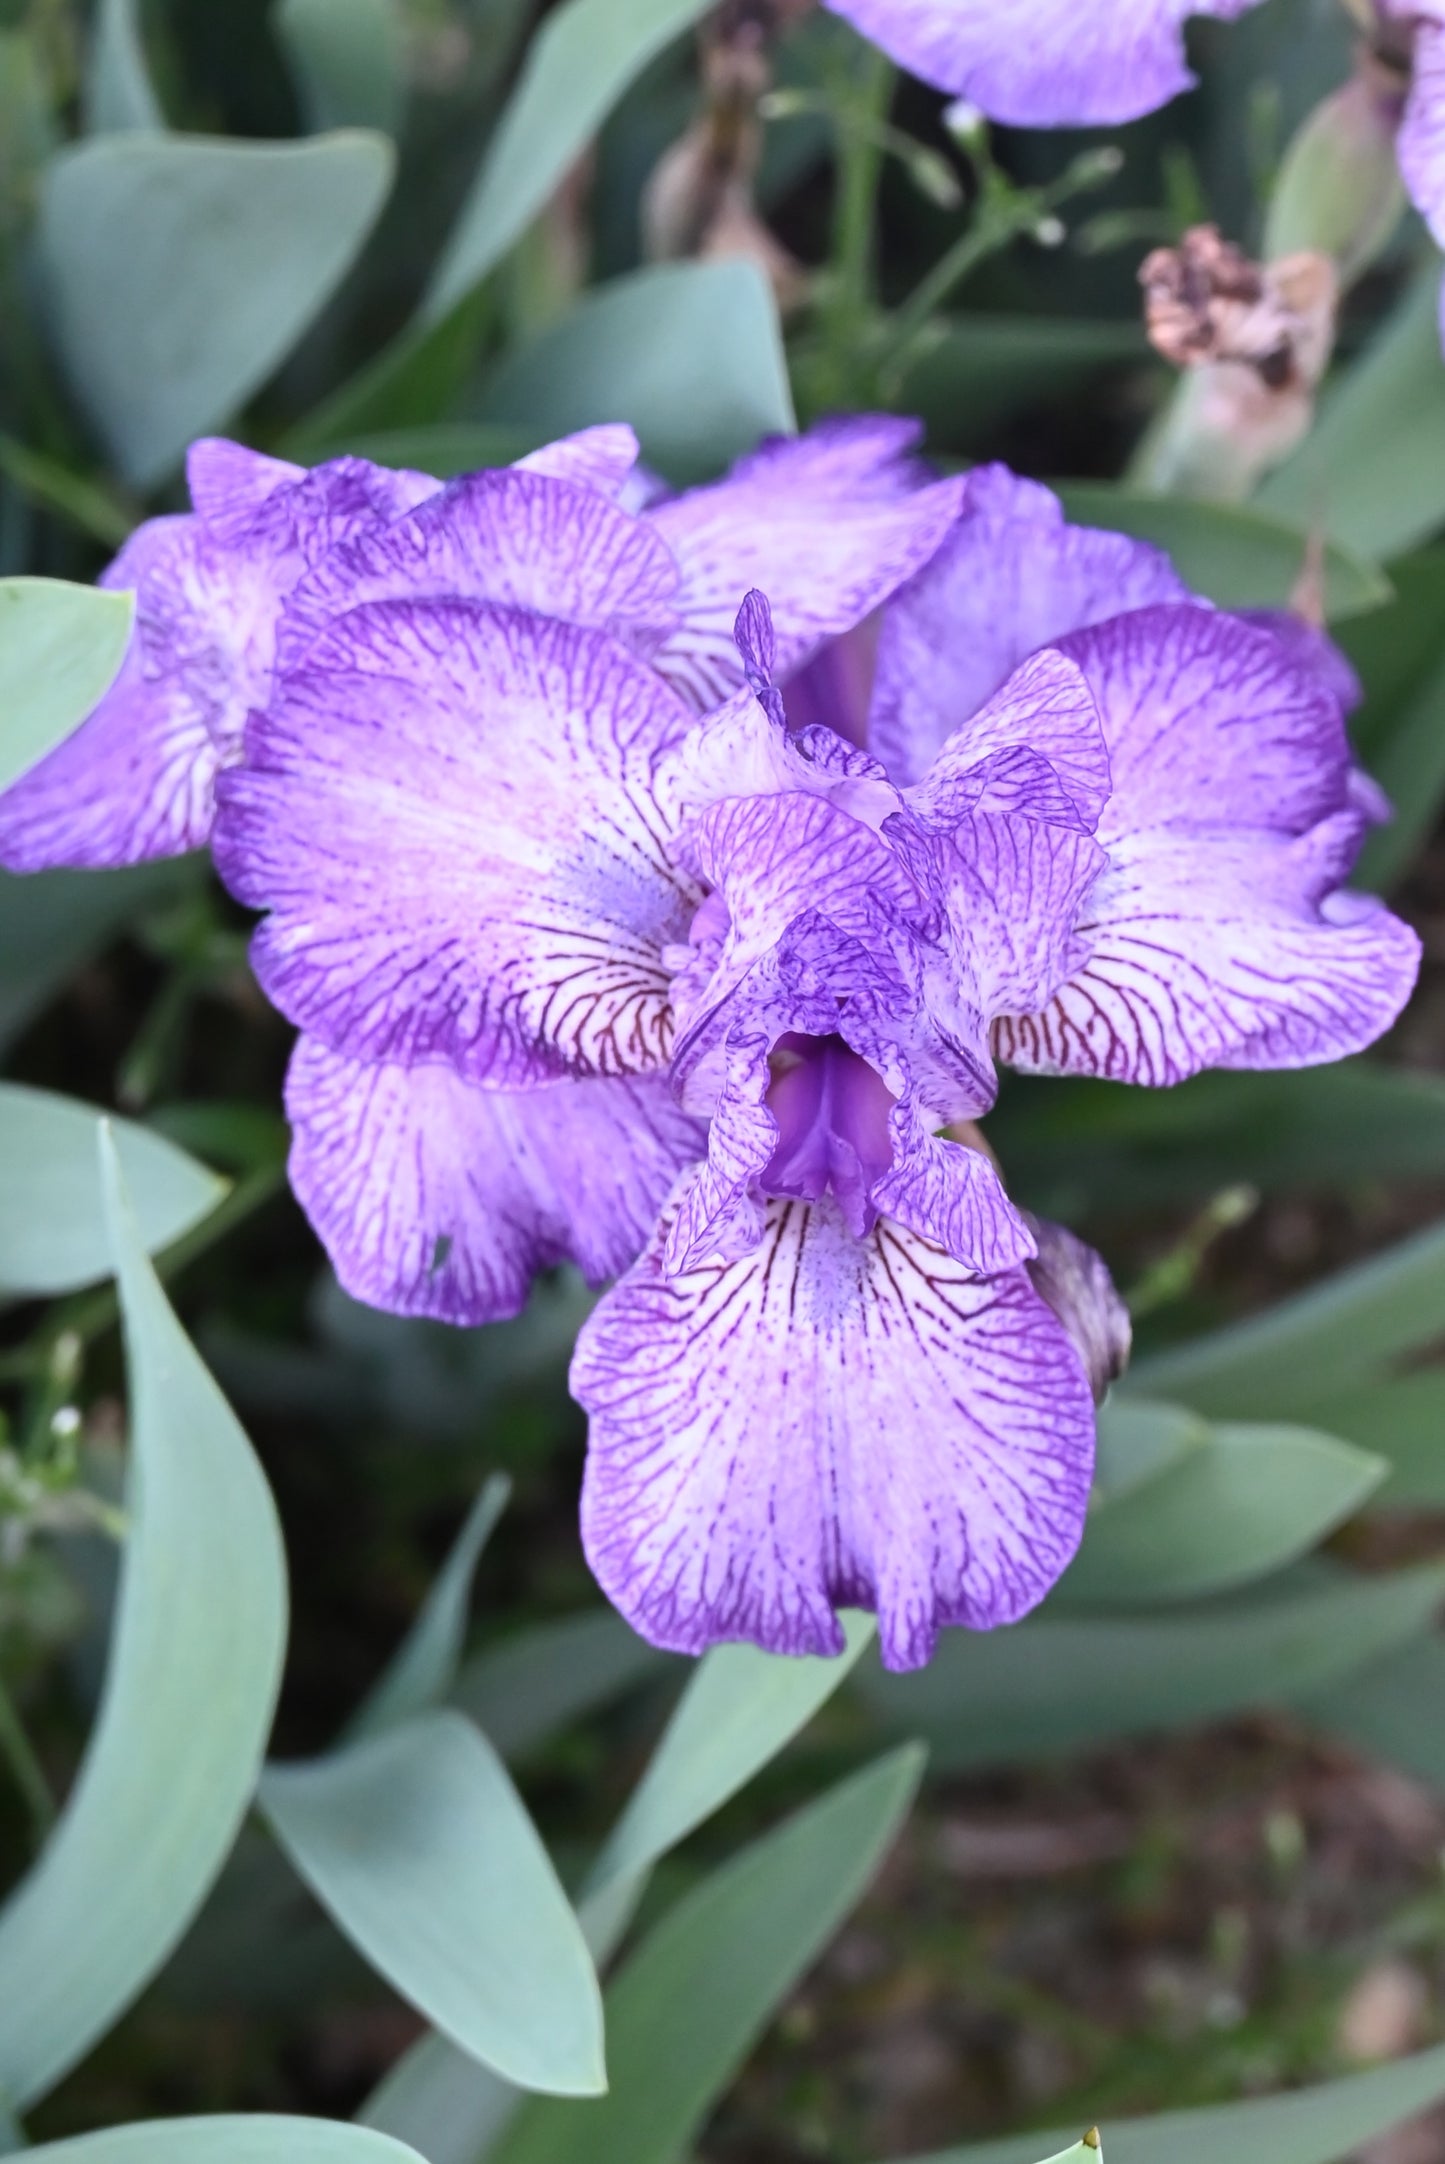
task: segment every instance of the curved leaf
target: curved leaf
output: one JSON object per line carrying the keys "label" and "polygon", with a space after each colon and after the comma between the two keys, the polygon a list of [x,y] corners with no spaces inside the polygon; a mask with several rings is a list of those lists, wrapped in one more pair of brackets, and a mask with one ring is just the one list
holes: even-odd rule
{"label": "curved leaf", "polygon": [[227,1193],[227,1184],[158,1134],[124,1121],[108,1122],[104,1114],[67,1098],[16,1084],[0,1084],[0,1294],[49,1295],[76,1290],[107,1276],[115,1265],[111,1220],[96,1178],[97,1137],[103,1125],[109,1126],[124,1175],[138,1234],[147,1250],[165,1247],[207,1216]]}
{"label": "curved leaf", "polygon": [[549,439],[603,420],[630,422],[637,431],[645,458],[672,481],[692,481],[712,474],[770,433],[790,433],[796,426],[775,303],[763,273],[751,262],[737,259],[660,265],[618,279],[587,295],[565,318],[509,359],[484,388],[482,419],[525,427]]}
{"label": "curved leaf", "polygon": [[428,321],[442,316],[488,273],[524,231],[586,147],[617,100],[654,57],[705,13],[707,0],[566,0],[548,16],[533,40],[520,79],[428,289],[422,314]]}
{"label": "curved leaf", "polygon": [[153,2121],[120,2127],[47,2144],[26,2153],[44,2164],[422,2164],[417,2152],[392,2139],[363,2128],[323,2120],[262,2114]]}
{"label": "curved leaf", "polygon": [[47,755],[83,721],[114,681],[128,644],[134,613],[134,595],[43,578],[16,577],[0,581],[0,790],[6,789]]}
{"label": "curved leaf", "polygon": [[1322,521],[1337,544],[1385,559],[1429,537],[1445,520],[1445,364],[1442,360],[1439,321],[1439,265],[1432,255],[1429,265],[1364,352],[1329,381],[1315,423],[1300,449],[1263,484],[1254,501],[1262,511],[1300,521]]}
{"label": "curved leaf", "polygon": [[1127,1393],[1178,1399],[1204,1413],[1221,1417],[1307,1419],[1317,1412],[1325,1419],[1335,1394],[1378,1374],[1388,1363],[1445,1331],[1445,1224],[1437,1224],[1263,1313],[1134,1364]]}
{"label": "curved leaf", "polygon": [[85,90],[85,124],[91,134],[165,130],[165,118],[150,81],[137,14],[137,0],[100,0],[90,49]]}
{"label": "curved leaf", "polygon": [[1433,1564],[1371,1578],[1332,1570],[1182,1613],[1125,1618],[1042,1616],[993,1634],[947,1633],[929,1667],[907,1676],[863,1675],[858,1686],[879,1715],[896,1729],[926,1735],[943,1767],[999,1766],[1060,1756],[1115,1738],[1181,1727],[1259,1706],[1295,1702],[1361,1670],[1422,1632],[1445,1595],[1445,1565]]}
{"label": "curved leaf", "polygon": [[493,2151],[493,2164],[669,2164],[687,2152],[704,2119],[784,1998],[823,1950],[870,1883],[905,1819],[923,1771],[924,1753],[908,1745],[842,1782],[724,1865],[668,1911],[622,1968],[607,1994],[610,2085],[608,2096],[594,2104],[533,2100]]}
{"label": "curved leaf", "polygon": [[594,1968],[577,1922],[528,1815],[497,1755],[465,1718],[449,1711],[424,1714],[309,1764],[270,1767],[260,1787],[261,1806],[295,1866],[339,1925],[373,1964],[457,2046],[521,2086],[570,2095],[592,2095],[604,2088],[601,2003]]}
{"label": "curved leaf", "polygon": [[[1336,2081],[1279,2095],[1125,2121],[1105,2122],[1103,2133],[1108,2164],[1279,2164],[1333,2164],[1372,2138],[1445,2097],[1445,2046]],[[1030,2164],[1050,2135],[1031,2134],[974,2144],[908,2160],[908,2164]]]}
{"label": "curved leaf", "polygon": [[439,1702],[448,1693],[457,1676],[465,1635],[472,1585],[478,1560],[511,1495],[511,1481],[505,1476],[494,1476],[485,1483],[408,1635],[351,1725],[352,1738],[368,1735]]}
{"label": "curved leaf", "polygon": [[735,1794],[794,1738],[839,1686],[877,1634],[874,1616],[851,1611],[845,1618],[846,1651],[835,1658],[782,1658],[742,1644],[715,1646],[699,1664],[587,1884],[591,1896],[613,1880],[639,1877]]}
{"label": "curved leaf", "polygon": [[38,231],[39,268],[52,334],[77,397],[129,481],[147,485],[166,475],[192,438],[225,422],[271,374],[322,310],[361,248],[390,187],[395,154],[384,136],[349,130],[293,144],[137,134],[110,136],[60,153],[44,175]]}
{"label": "curved leaf", "polygon": [[227,1856],[254,1789],[278,1688],[286,1634],[286,1565],[271,1495],[247,1439],[178,1325],[146,1258],[125,1191],[120,1154],[102,1127],[100,1156],[131,1378],[133,1471],[128,1490],[130,1517],[105,1693],[84,1765],[51,1843],[0,1914],[0,2090],[21,2110],[43,2094],[103,2035],[156,1972],[185,1929]]}
{"label": "curved leaf", "polygon": [[317,131],[348,126],[375,128],[393,137],[399,133],[405,104],[404,21],[395,0],[278,0],[273,16],[276,32],[287,54],[309,126]]}
{"label": "curved leaf", "polygon": [[1184,1601],[1246,1585],[1302,1557],[1356,1512],[1389,1471],[1385,1460],[1311,1429],[1291,1425],[1202,1425],[1194,1444],[1123,1493],[1105,1497],[1089,1515],[1081,1551],[1058,1588],[1055,1600],[1105,1609]]}

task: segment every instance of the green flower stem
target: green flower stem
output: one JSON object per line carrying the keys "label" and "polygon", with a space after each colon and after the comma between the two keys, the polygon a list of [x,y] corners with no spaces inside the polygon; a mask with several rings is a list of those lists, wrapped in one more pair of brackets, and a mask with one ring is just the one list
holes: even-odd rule
{"label": "green flower stem", "polygon": [[833,87],[832,103],[836,132],[837,178],[831,272],[823,309],[824,342],[830,368],[840,390],[852,379],[860,334],[870,318],[873,298],[879,178],[885,151],[884,132],[896,71],[881,53],[870,47]]}
{"label": "green flower stem", "polygon": [[983,262],[1016,239],[1036,229],[1044,217],[1075,196],[1103,184],[1120,170],[1120,154],[1112,146],[1077,157],[1055,183],[1044,189],[1015,190],[992,166],[983,167],[982,188],[971,224],[929,271],[890,320],[877,359],[880,384],[887,396],[897,391],[932,320],[949,297]]}

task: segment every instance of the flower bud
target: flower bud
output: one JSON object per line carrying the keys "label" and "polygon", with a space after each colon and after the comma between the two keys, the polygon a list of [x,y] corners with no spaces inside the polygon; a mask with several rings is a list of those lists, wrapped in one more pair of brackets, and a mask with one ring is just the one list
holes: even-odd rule
{"label": "flower bud", "polygon": [[1403,112],[1407,78],[1389,61],[1361,45],[1353,79],[1322,102],[1303,123],[1287,149],[1270,202],[1265,233],[1265,258],[1275,259],[1308,250],[1331,257],[1342,285],[1352,283],[1377,258],[1392,236],[1406,201],[1396,161],[1396,138]]}

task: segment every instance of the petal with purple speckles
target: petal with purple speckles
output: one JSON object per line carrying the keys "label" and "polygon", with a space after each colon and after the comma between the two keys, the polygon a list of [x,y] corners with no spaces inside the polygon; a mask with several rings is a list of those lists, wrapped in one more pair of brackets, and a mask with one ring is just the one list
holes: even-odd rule
{"label": "petal with purple speckles", "polygon": [[661,1261],[669,1230],[666,1216],[646,1253],[585,1324],[572,1368],[572,1390],[591,1415],[582,1525],[589,1562],[607,1594],[642,1636],[690,1654],[721,1641],[746,1640],[787,1655],[840,1652],[839,1608],[877,1608],[884,1661],[896,1669],[925,1663],[943,1624],[990,1628],[1016,1620],[1040,1600],[1071,1560],[1081,1533],[1092,1471],[1094,1422],[1090,1390],[1071,1339],[1022,1268],[983,1282],[913,1234],[885,1220],[859,1241],[833,1207],[778,1200],[770,1206],[762,1244],[744,1259],[668,1279]]}
{"label": "petal with purple speckles", "polygon": [[470,1078],[498,1087],[657,1070],[668,1058],[671,1019],[662,949],[684,937],[698,892],[673,863],[651,784],[652,745],[678,721],[676,696],[647,668],[603,635],[517,612],[454,603],[378,603],[352,611],[324,632],[249,730],[246,765],[224,776],[215,847],[218,866],[239,899],[270,912],[252,948],[261,983],[284,1013],[340,1052],[404,1064],[446,1058]]}
{"label": "petal with purple speckles", "polygon": [[1045,489],[994,465],[970,473],[962,514],[937,554],[891,602],[883,613],[867,742],[898,783],[919,782],[940,750],[1001,688],[1026,657],[1070,632],[1149,603],[1186,600],[1188,592],[1161,551],[1123,535],[1066,523],[1059,501]]}
{"label": "petal with purple speckles", "polygon": [[596,425],[550,443],[515,461],[516,468],[596,489],[608,497],[616,497],[631,479],[639,457],[638,439],[630,426],[621,423]]}
{"label": "petal with purple speckles", "polygon": [[1411,81],[1396,152],[1406,189],[1439,244],[1445,245],[1445,21],[1431,17],[1426,7],[1409,9],[1415,20],[1412,54]]}
{"label": "petal with purple speckles", "polygon": [[1112,125],[1135,119],[1160,107],[1193,84],[1184,51],[1183,24],[1190,15],[1236,17],[1258,0],[1087,0],[939,0],[828,0],[828,4],[905,68],[937,88],[968,99],[993,120],[1024,127]]}
{"label": "petal with purple speckles", "polygon": [[292,667],[329,619],[366,602],[395,599],[411,601],[458,599],[533,610],[564,621],[614,630],[645,648],[656,644],[675,619],[676,568],[663,542],[643,523],[621,510],[596,488],[546,473],[510,467],[460,476],[403,519],[364,530],[317,565],[290,598],[282,628],[280,663]]}
{"label": "petal with purple speckles", "polygon": [[446,1065],[399,1068],[352,1061],[303,1035],[292,1058],[285,1097],[293,1129],[290,1180],[350,1294],[383,1310],[473,1326],[518,1312],[538,1271],[569,1260],[596,1286],[635,1260],[679,1171],[702,1154],[703,1130],[678,1110],[664,1081],[654,1078],[564,1082],[525,1092],[492,1092],[467,1083]]}
{"label": "petal with purple speckles", "polygon": [[276,570],[272,551],[237,552],[217,542],[193,517],[169,517],[143,524],[99,581],[108,588],[137,591],[135,628],[118,678],[83,725],[0,798],[0,865],[26,872],[62,865],[117,866],[181,853],[204,844],[211,830],[214,780],[222,761],[236,753],[249,704],[264,697],[269,678]]}
{"label": "petal with purple speckles", "polygon": [[720,482],[667,500],[648,512],[646,522],[666,543],[680,566],[679,625],[657,652],[656,663],[701,712],[724,698],[743,680],[733,629],[739,608],[749,589],[761,589],[771,603],[778,645],[777,664],[783,682],[829,639],[854,627],[934,554],[952,523],[964,483],[935,481],[907,455],[918,434],[917,424],[879,415],[821,422],[802,437],[774,439],[742,461]]}
{"label": "petal with purple speckles", "polygon": [[1366,823],[1353,801],[1351,766],[1339,702],[1269,634],[1203,609],[1160,608],[1118,619],[1068,640],[1099,701],[1115,782],[1098,831],[1109,858],[1082,910],[1076,930],[1088,957],[1046,1009],[996,1024],[998,1055],[1021,1066],[1159,1085],[1176,1082],[1206,1066],[1276,1067],[1318,1063],[1364,1049],[1393,1023],[1414,985],[1419,951],[1416,936],[1376,902],[1343,889]]}

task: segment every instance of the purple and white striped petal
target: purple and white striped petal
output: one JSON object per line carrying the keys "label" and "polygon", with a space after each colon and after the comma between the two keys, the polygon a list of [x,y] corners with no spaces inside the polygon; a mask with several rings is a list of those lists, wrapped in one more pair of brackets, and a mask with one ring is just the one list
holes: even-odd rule
{"label": "purple and white striped petal", "polygon": [[1445,9],[1431,8],[1428,0],[1419,0],[1408,9],[1395,4],[1388,11],[1413,23],[1411,81],[1397,144],[1397,155],[1405,187],[1438,244],[1445,247]]}
{"label": "purple and white striped petal", "polygon": [[240,900],[271,912],[253,942],[256,973],[277,1007],[336,1050],[376,1062],[451,1061],[462,1074],[497,1088],[660,1069],[669,1057],[671,1016],[662,949],[683,939],[699,894],[673,861],[650,783],[652,746],[685,721],[675,697],[654,673],[602,635],[530,615],[453,602],[375,604],[354,610],[322,633],[249,730],[246,765],[223,777],[215,848],[218,868]]}
{"label": "purple and white striped petal", "polygon": [[268,698],[283,599],[309,566],[356,529],[394,517],[438,485],[429,479],[343,458],[307,472],[216,438],[193,445],[188,467],[198,514],[150,521],[133,535],[99,583],[137,592],[137,613],[130,649],[117,682],[80,729],[0,800],[0,863],[23,872],[61,864],[116,865],[179,853],[204,844],[211,832],[215,776],[239,756],[247,712]]}
{"label": "purple and white striped petal", "polygon": [[1116,786],[1098,828],[1110,861],[1084,903],[1076,930],[1088,957],[1049,1006],[996,1024],[996,1052],[1014,1065],[1156,1085],[1175,1083],[1207,1066],[1275,1067],[1314,1064],[1362,1050],[1392,1025],[1414,985],[1420,947],[1414,934],[1374,900],[1342,891],[1363,833],[1340,706],[1312,669],[1299,669],[1279,639],[1212,611],[1164,607],[1135,613],[1068,640],[1099,702]]}
{"label": "purple and white striped petal", "polygon": [[770,1204],[763,1241],[752,1255],[669,1279],[663,1267],[667,1216],[641,1260],[584,1324],[571,1372],[572,1391],[591,1415],[581,1520],[588,1559],[605,1592],[643,1637],[687,1654],[738,1639],[791,1655],[841,1652],[840,1608],[877,1608],[884,1662],[898,1670],[927,1662],[941,1625],[990,1628],[1017,1620],[1040,1600],[1070,1561],[1081,1535],[1092,1470],[1095,1422],[1091,1394],[1071,1338],[1021,1269],[985,1281],[886,1219],[859,1241],[832,1205]]}
{"label": "purple and white striped petal", "polygon": [[592,488],[615,499],[631,480],[639,458],[639,445],[634,430],[624,423],[595,425],[548,444],[514,462],[517,469]]}
{"label": "purple and white striped petal", "polygon": [[1068,524],[1056,496],[996,465],[969,474],[961,516],[935,556],[889,604],[883,615],[867,744],[899,785],[920,781],[945,743],[977,714],[1027,657],[1065,634],[1150,603],[1188,600],[1188,593],[1163,552],[1121,534]]}
{"label": "purple and white striped petal", "polygon": [[293,1133],[289,1170],[292,1187],[320,1237],[347,1292],[376,1308],[465,1326],[490,1322],[519,1311],[538,1270],[573,1262],[595,1286],[634,1262],[679,1172],[703,1153],[705,1132],[677,1108],[664,1080],[653,1078],[566,1082],[518,1093],[478,1089],[443,1064],[404,1068],[353,1061],[303,1035],[292,1058],[285,1096]]}
{"label": "purple and white striped petal", "polygon": [[137,592],[135,628],[117,680],[81,727],[0,797],[0,865],[25,873],[55,866],[114,867],[182,853],[205,844],[212,826],[214,781],[221,764],[237,750],[247,708],[267,693],[276,598],[274,553],[231,551],[193,517],[166,517],[141,526],[98,582],[104,587]]}
{"label": "purple and white striped petal", "polygon": [[821,422],[801,437],[771,439],[719,482],[664,501],[646,513],[646,522],[667,544],[680,568],[679,624],[653,658],[700,712],[722,700],[744,680],[733,634],[739,606],[750,589],[761,589],[771,603],[778,643],[777,669],[782,682],[812,658],[829,639],[851,630],[935,553],[954,519],[963,481],[936,482],[908,455],[920,432],[917,424],[877,415]]}
{"label": "purple and white striped petal", "polygon": [[909,71],[942,90],[968,99],[990,118],[1009,125],[1028,127],[1114,125],[1156,110],[1195,83],[1186,61],[1182,30],[1189,15],[1235,18],[1257,0],[1087,0],[924,0],[826,0],[829,5]]}
{"label": "purple and white striped petal", "polygon": [[364,529],[318,564],[290,597],[282,628],[279,665],[291,668],[330,619],[369,601],[457,599],[536,611],[559,620],[613,630],[644,651],[657,644],[676,619],[677,570],[665,545],[645,524],[620,509],[594,486],[516,467],[486,470],[455,479],[405,518]]}

